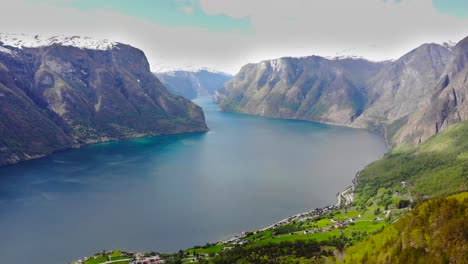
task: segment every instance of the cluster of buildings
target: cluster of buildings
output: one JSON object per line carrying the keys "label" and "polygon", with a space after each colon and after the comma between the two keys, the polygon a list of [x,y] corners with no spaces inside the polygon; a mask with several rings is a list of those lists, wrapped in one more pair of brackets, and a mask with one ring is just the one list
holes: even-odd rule
{"label": "cluster of buildings", "polygon": [[[288,224],[294,221],[305,221],[314,218],[319,217],[337,209],[339,209],[339,205],[331,205],[321,208],[317,208],[310,211],[291,216],[287,218],[281,220],[271,225],[256,231],[254,231],[253,234],[264,231],[277,228],[283,225]],[[252,234],[252,232],[245,231],[240,234],[226,240],[218,242],[217,244],[221,244],[226,245],[230,244],[237,245],[242,245],[248,243],[244,239],[247,235]],[[307,232],[312,232],[311,230]]]}
{"label": "cluster of buildings", "polygon": [[79,261],[74,262],[74,264],[81,264],[85,263],[89,260],[91,259],[95,259],[103,257],[107,257],[107,261],[101,263],[106,264],[111,264],[115,262],[127,261],[131,264],[155,264],[164,263],[164,262],[163,258],[162,260],[159,255],[149,256],[143,254],[145,253],[125,252],[121,252],[120,256],[125,258],[118,259],[116,260],[112,260],[111,256],[113,252],[114,251],[105,251],[98,253],[91,257],[90,258],[86,257],[82,260],[77,260]]}
{"label": "cluster of buildings", "polygon": [[164,260],[160,258],[160,256],[159,255],[153,256],[148,256],[146,257],[140,254],[136,254],[134,258],[130,260],[129,264],[155,264],[164,263]]}

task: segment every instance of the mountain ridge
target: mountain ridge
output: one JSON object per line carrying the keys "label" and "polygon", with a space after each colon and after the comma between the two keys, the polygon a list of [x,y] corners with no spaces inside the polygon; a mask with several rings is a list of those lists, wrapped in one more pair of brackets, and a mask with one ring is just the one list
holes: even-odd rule
{"label": "mountain ridge", "polygon": [[0,53],[0,112],[2,116],[0,120],[0,132],[3,136],[0,140],[0,165],[12,164],[20,161],[44,156],[62,149],[107,141],[165,134],[208,131],[202,109],[184,98],[170,94],[164,86],[150,71],[149,64],[143,51],[118,42],[105,49],[92,49],[54,43],[50,45],[30,48],[23,46],[18,48],[2,43]]}
{"label": "mountain ridge", "polygon": [[[243,66],[238,74],[214,94],[213,100],[218,103],[221,111],[231,111],[280,118],[291,118],[368,129],[383,135],[388,145],[393,146],[409,142],[410,145],[420,143],[438,131],[430,131],[426,124],[425,134],[421,131],[407,132],[412,130],[407,128],[416,125],[418,112],[422,109],[427,109],[432,97],[437,91],[437,86],[444,74],[453,62],[455,57],[460,57],[466,48],[459,48],[464,39],[456,45],[430,43],[421,45],[396,60],[381,62],[374,62],[359,58],[326,58],[318,56],[312,56],[296,58],[288,57],[247,64]],[[316,60],[316,65],[311,64],[309,60]],[[416,138],[418,133],[423,133],[422,137]],[[464,114],[457,120],[464,120]],[[463,105],[467,104],[463,96]]]}
{"label": "mountain ridge", "polygon": [[52,36],[42,35],[16,34],[0,33],[0,42],[2,42],[4,46],[7,46],[19,49],[28,48],[37,48],[50,46],[55,44],[65,46],[76,47],[81,49],[102,50],[107,50],[111,49],[117,45],[122,43],[112,41],[105,39],[97,39],[89,37],[79,36],[50,35]]}

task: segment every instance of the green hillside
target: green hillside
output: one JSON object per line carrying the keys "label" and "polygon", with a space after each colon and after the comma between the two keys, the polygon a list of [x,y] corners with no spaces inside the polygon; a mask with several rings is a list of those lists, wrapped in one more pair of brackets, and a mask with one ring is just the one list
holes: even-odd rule
{"label": "green hillside", "polygon": [[437,198],[429,200],[419,204],[408,214],[393,225],[385,228],[383,232],[372,237],[368,240],[360,243],[347,249],[345,263],[464,263],[468,263],[468,192],[444,198]]}
{"label": "green hillside", "polygon": [[[459,192],[468,190],[468,122],[466,121],[453,126],[420,145],[412,148],[397,148],[388,153],[381,159],[369,165],[359,174],[356,191],[356,205],[361,206],[365,205],[369,199],[377,194],[379,189],[384,188],[396,192],[407,192],[415,199],[443,196]],[[391,201],[380,201],[385,204]]]}

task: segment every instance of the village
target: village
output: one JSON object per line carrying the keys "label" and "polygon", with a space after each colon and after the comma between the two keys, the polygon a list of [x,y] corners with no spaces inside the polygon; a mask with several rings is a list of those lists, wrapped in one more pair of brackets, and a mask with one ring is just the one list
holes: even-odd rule
{"label": "village", "polygon": [[82,259],[73,262],[73,264],[158,264],[166,262],[161,258],[159,254],[154,252],[150,253],[135,252],[117,251],[103,251],[98,253],[97,253],[90,257],[85,257]]}
{"label": "village", "polygon": [[[215,244],[222,245],[243,245],[249,242],[244,240],[245,237],[252,234],[254,235],[260,232],[271,230],[280,227],[280,226],[292,223],[293,221],[297,221],[301,222],[318,218],[338,209],[342,206],[347,206],[351,204],[354,199],[354,186],[350,186],[343,191],[337,194],[338,201],[336,205],[332,205],[320,208],[316,208],[310,211],[298,214],[288,217],[261,229],[253,231],[245,231],[228,239],[220,241]],[[318,232],[327,232],[334,228],[344,227],[353,222],[362,216],[360,215],[344,221],[338,220],[333,220],[336,224],[330,227],[326,228],[320,228],[312,230],[301,231],[305,234],[312,234]],[[224,249],[230,249],[228,247]]]}

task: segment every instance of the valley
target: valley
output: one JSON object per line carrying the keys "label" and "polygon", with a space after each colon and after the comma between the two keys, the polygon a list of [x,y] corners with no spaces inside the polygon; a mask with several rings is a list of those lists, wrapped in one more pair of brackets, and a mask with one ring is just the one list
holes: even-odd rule
{"label": "valley", "polygon": [[[89,264],[208,263],[212,264],[251,263],[259,264],[282,263],[324,264],[335,263],[467,263],[468,239],[465,228],[468,224],[468,36],[456,43],[425,43],[392,60],[375,61],[361,57],[323,56],[283,57],[245,64],[235,76],[204,67],[155,71],[143,51],[130,45],[103,39],[75,36],[54,36],[0,33],[0,234],[0,255],[5,263],[64,263]],[[151,53],[153,63],[166,55]],[[178,60],[185,61],[185,53],[179,49]],[[200,14],[200,10],[185,9],[186,13]]]}

